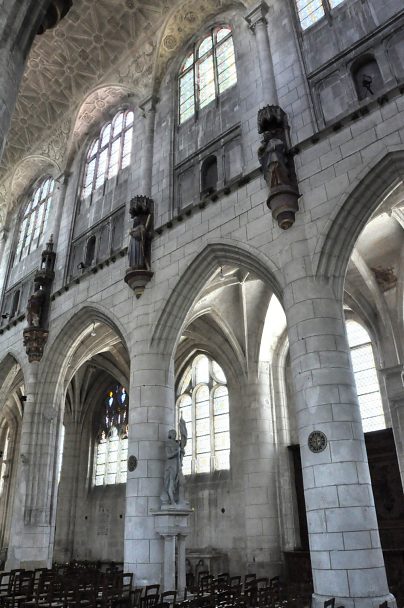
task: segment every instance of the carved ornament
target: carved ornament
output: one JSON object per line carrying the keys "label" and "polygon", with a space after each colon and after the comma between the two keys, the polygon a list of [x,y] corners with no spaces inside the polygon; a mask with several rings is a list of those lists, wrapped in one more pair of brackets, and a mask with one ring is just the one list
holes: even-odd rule
{"label": "carved ornament", "polygon": [[278,106],[268,106],[258,111],[258,132],[263,135],[258,152],[258,156],[265,179],[269,189],[267,204],[272,211],[272,215],[281,229],[285,230],[291,227],[295,221],[295,215],[298,210],[298,200],[299,196],[293,156],[291,152],[288,121],[286,113]]}

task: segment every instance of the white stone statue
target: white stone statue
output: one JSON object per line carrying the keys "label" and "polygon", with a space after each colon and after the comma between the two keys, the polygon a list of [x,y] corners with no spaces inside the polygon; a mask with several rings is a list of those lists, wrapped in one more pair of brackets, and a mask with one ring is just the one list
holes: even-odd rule
{"label": "white stone statue", "polygon": [[161,500],[163,505],[176,505],[180,502],[184,502],[183,491],[183,484],[182,463],[187,441],[187,430],[185,422],[181,416],[180,423],[180,438],[178,441],[175,429],[171,429],[168,433],[168,438],[165,443],[166,461],[164,476],[164,485]]}

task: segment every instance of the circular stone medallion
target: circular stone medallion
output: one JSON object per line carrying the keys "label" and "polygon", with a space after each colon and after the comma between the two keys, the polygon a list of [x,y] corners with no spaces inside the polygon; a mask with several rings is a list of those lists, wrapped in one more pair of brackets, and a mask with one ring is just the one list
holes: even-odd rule
{"label": "circular stone medallion", "polygon": [[128,469],[130,472],[134,471],[137,467],[138,462],[137,458],[133,455],[131,455],[128,459]]}
{"label": "circular stone medallion", "polygon": [[318,453],[324,451],[327,445],[327,437],[323,432],[319,431],[314,431],[309,434],[308,440],[308,446],[310,450],[314,453]]}

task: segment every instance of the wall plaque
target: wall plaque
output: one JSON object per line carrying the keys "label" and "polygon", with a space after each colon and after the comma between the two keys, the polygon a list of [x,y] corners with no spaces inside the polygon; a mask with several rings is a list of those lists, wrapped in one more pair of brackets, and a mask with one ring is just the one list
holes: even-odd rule
{"label": "wall plaque", "polygon": [[308,446],[310,450],[314,453],[319,453],[325,450],[328,442],[326,435],[320,431],[314,431],[309,434],[308,440]]}
{"label": "wall plaque", "polygon": [[138,462],[137,458],[133,455],[131,455],[128,459],[128,471],[133,472],[137,467]]}

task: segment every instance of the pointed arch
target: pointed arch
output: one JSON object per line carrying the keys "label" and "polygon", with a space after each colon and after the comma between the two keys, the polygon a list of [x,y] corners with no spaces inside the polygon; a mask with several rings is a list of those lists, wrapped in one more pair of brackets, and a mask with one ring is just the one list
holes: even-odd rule
{"label": "pointed arch", "polygon": [[[45,386],[51,381],[59,383],[65,377],[71,356],[79,345],[82,338],[86,331],[93,322],[100,323],[110,328],[120,339],[128,351],[129,336],[126,330],[118,319],[108,310],[98,304],[92,304],[70,314],[64,321],[64,325],[52,342],[46,350],[42,361],[43,369],[47,369],[44,375],[42,384]],[[77,360],[75,367],[80,366]]]}
{"label": "pointed arch", "polygon": [[345,273],[356,241],[360,233],[377,208],[392,188],[404,180],[404,150],[396,146],[391,146],[367,165],[354,182],[348,195],[342,197],[341,204],[336,205],[336,211],[330,219],[323,234],[319,237],[315,252],[316,275],[319,280],[335,281],[337,291],[341,296],[343,288]]}
{"label": "pointed arch", "polygon": [[195,257],[177,283],[164,306],[155,325],[151,340],[151,345],[162,349],[168,353],[174,352],[175,345],[181,333],[187,314],[191,309],[203,287],[212,275],[214,271],[224,264],[236,265],[252,273],[270,287],[282,303],[282,277],[278,268],[265,255],[251,247],[229,239],[211,243],[205,246]]}

